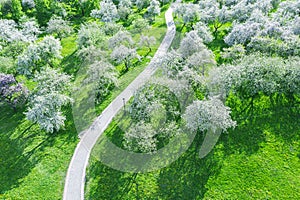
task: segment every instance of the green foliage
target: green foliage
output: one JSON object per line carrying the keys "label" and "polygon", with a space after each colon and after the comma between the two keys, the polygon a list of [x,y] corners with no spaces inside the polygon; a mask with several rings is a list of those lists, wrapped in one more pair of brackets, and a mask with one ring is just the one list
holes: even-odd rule
{"label": "green foliage", "polygon": [[37,19],[40,26],[46,26],[48,21],[49,21],[53,14],[58,13],[60,9],[58,6],[57,1],[45,0],[35,0],[36,16]]}
{"label": "green foliage", "polygon": [[18,21],[23,15],[21,1],[19,0],[5,0],[1,2],[0,1],[0,6],[2,17],[3,18],[10,19],[14,19],[12,20]]}
{"label": "green foliage", "polygon": [[12,19],[16,20],[17,22],[20,19],[23,14],[22,10],[21,1],[19,0],[12,0]]}
{"label": "green foliage", "polygon": [[84,12],[84,16],[90,16],[91,10],[97,8],[99,8],[99,3],[102,1],[98,0],[93,0],[89,1],[82,1],[81,5],[83,9],[82,9]]}
{"label": "green foliage", "polygon": [[[224,40],[231,26],[231,21],[222,21],[221,3],[208,24],[201,23],[196,30],[198,35],[215,55],[218,64],[230,63],[230,66],[219,66],[215,79],[227,93],[226,106],[231,107],[233,120],[238,121],[238,126],[227,134],[222,135],[217,145],[211,153],[203,159],[198,159],[197,153],[203,139],[199,133],[190,148],[180,159],[163,169],[151,173],[139,174],[124,173],[113,170],[103,165],[92,156],[88,170],[86,194],[87,199],[249,199],[253,198],[280,199],[300,199],[299,164],[300,153],[299,134],[299,94],[300,76],[299,59],[293,56],[299,56],[299,37],[285,39],[262,37],[254,37],[246,47],[248,58],[241,62],[237,59],[244,56],[242,48],[228,47]],[[142,18],[147,11],[150,0],[139,0],[133,3],[138,5],[139,11],[135,5],[132,10],[118,10],[119,16],[122,11],[124,15],[118,23],[105,24],[92,22],[90,15],[92,10],[99,9],[100,0],[83,1],[75,0],[66,1],[34,0],[35,7],[25,7],[20,0],[5,0],[0,3],[0,18],[14,19],[18,23],[23,15],[36,18],[41,26],[45,27],[54,14],[73,24],[74,34],[61,40],[62,47],[61,52],[62,60],[53,58],[44,49],[41,54],[33,50],[32,57],[39,57],[33,65],[38,65],[38,72],[47,63],[71,75],[75,75],[79,68],[94,73],[89,66],[93,63],[97,73],[102,73],[103,79],[97,80],[99,92],[96,112],[99,114],[145,68],[161,42],[166,29],[164,13],[157,17],[151,28],[146,20]],[[66,170],[78,139],[69,106],[62,106],[59,114],[66,117],[64,130],[60,130],[51,135],[43,131],[25,119],[24,109],[13,113],[11,109],[0,103],[0,143],[1,149],[0,164],[0,199],[61,199],[63,190],[63,182]],[[158,108],[177,111],[178,103],[171,92],[162,87],[156,88],[156,92],[152,93],[153,86],[149,86],[146,91],[163,101],[159,104],[146,95],[133,100],[133,104],[141,110],[138,116],[149,123],[145,125],[141,122],[132,127],[127,142],[124,142],[124,124],[129,125],[133,120],[128,115],[124,118],[113,121],[105,132],[116,145],[138,152],[152,152],[164,146],[168,141],[163,138],[155,137],[152,129],[158,130],[159,122],[163,113]],[[108,57],[112,50],[108,50],[108,39],[121,30],[128,30],[132,35],[133,43],[122,44],[131,48],[145,35],[149,36],[147,44],[136,51],[141,56],[141,60],[133,59],[127,72],[122,74],[124,63],[108,67],[119,72],[119,87],[114,87],[114,81],[107,80],[107,75],[97,68],[103,65],[99,61]],[[180,76],[173,77],[194,81],[192,86],[196,97],[204,99],[208,89],[213,93],[216,88],[206,88],[195,74],[183,67],[187,63],[198,72],[202,73],[201,67],[206,57],[213,58],[210,51],[202,51],[203,55],[193,51],[201,49],[201,45],[194,47],[195,39],[181,46],[182,53],[187,53],[179,68],[183,70]],[[16,74],[16,60],[19,55],[28,54],[25,47],[39,45],[33,40],[30,44],[17,40],[8,44],[0,44],[0,72]],[[198,12],[196,3],[184,8],[189,12],[180,12],[180,21],[189,26],[178,25],[175,39],[172,45],[175,49],[179,48],[185,34],[198,19]],[[30,90],[42,89],[41,87],[19,75],[16,80],[23,80]],[[51,115],[47,106],[54,104],[52,99],[69,100],[48,95],[44,113]],[[142,100],[153,106],[151,112],[145,114],[148,110],[141,105]],[[248,52],[265,52],[267,56],[248,56]],[[34,97],[39,104],[45,94]],[[89,97],[83,94],[81,98],[83,105]],[[176,121],[178,117],[170,112],[169,118]],[[76,86],[84,77],[78,76],[75,82]],[[287,59],[267,58],[278,55]],[[54,88],[51,80],[44,85]],[[247,11],[247,17],[249,9],[244,7],[237,11]],[[160,130],[163,133],[170,133],[171,129]],[[205,16],[201,14],[200,21],[205,22]],[[213,11],[213,5],[210,10],[205,8],[202,12]],[[275,0],[271,3],[279,6],[279,1]],[[95,152],[101,148],[101,144],[97,144]],[[178,126],[179,120],[177,124],[170,124],[171,128]],[[212,40],[209,28],[214,31]],[[168,71],[177,68],[172,64]],[[42,41],[47,32],[37,40]],[[286,6],[287,12],[294,11]],[[154,44],[153,40],[152,35],[158,42]],[[181,83],[178,87],[186,88]],[[160,10],[166,10],[167,5]],[[276,12],[275,5],[272,12]],[[56,30],[58,38],[60,33]],[[114,73],[114,79],[118,74]],[[296,20],[292,22],[297,25]]]}
{"label": "green foliage", "polygon": [[14,60],[12,58],[0,56],[0,73],[13,74],[15,73],[14,64]]}

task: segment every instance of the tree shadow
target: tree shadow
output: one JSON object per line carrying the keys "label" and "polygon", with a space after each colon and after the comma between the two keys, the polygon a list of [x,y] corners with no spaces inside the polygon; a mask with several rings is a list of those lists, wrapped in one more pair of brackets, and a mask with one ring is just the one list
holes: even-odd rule
{"label": "tree shadow", "polygon": [[86,193],[85,198],[88,199],[124,199],[124,197],[131,189],[134,183],[135,177],[136,179],[136,174],[128,173],[124,173],[117,170],[112,169],[104,165],[98,160],[93,160],[90,164],[90,166],[87,172],[87,177],[86,183],[90,182],[93,184],[88,184],[86,188]]}
{"label": "tree shadow", "polygon": [[66,72],[68,74],[75,75],[79,70],[82,65],[82,62],[79,57],[78,59],[77,52],[77,51],[76,49],[73,53],[63,58],[62,62],[61,60],[61,65],[63,66],[64,72]]}
{"label": "tree shadow", "polygon": [[[229,155],[237,153],[244,153],[247,155],[255,154],[260,148],[262,143],[266,142],[266,130],[272,133],[277,137],[282,138],[287,144],[291,144],[296,141],[299,141],[300,121],[300,115],[297,109],[286,109],[279,107],[275,108],[269,108],[266,112],[259,108],[257,109],[249,116],[245,113],[237,119],[238,126],[234,129],[222,134],[217,144],[212,151],[204,159],[199,159],[197,152],[198,152],[195,143],[190,148],[181,158],[166,168],[160,171],[158,182],[160,190],[157,195],[162,199],[188,199],[202,199],[207,191],[206,184],[210,177],[217,176],[222,166],[222,160]],[[294,146],[294,151],[298,151],[298,157],[300,154],[300,149]]]}
{"label": "tree shadow", "polygon": [[[74,140],[78,139],[78,133],[75,126],[74,122],[74,118],[72,110],[72,107],[73,106],[69,105],[64,109],[65,117],[66,115],[65,125],[63,129],[57,133],[58,135],[65,134],[66,136],[65,142],[69,143],[73,143]],[[66,135],[65,130],[68,130],[68,132]]]}
{"label": "tree shadow", "polygon": [[[7,107],[1,105],[0,122],[0,138],[1,154],[0,158],[1,162],[0,175],[0,193],[3,193],[11,188],[16,187],[20,184],[19,179],[20,179],[28,174],[37,162],[37,160],[30,159],[32,152],[24,153],[26,146],[33,140],[29,137],[28,140],[24,140],[23,137],[15,137],[16,133],[21,131],[16,128],[20,124],[24,124],[24,119],[23,111],[19,111],[18,113],[14,113]],[[23,135],[26,137],[26,134]]]}
{"label": "tree shadow", "polygon": [[[127,199],[128,193],[130,193],[134,185],[137,175],[136,173],[127,173],[116,170],[109,167],[100,162],[97,157],[99,153],[105,151],[105,140],[104,142],[100,139],[93,150],[93,153],[89,162],[89,167],[87,171],[86,179],[86,183],[85,198],[88,199]],[[104,134],[106,134],[114,144],[120,147],[122,146],[122,137],[123,131],[121,127],[119,126],[118,121],[125,116],[119,115],[116,120],[115,118],[106,130]],[[116,162],[120,162],[117,159]]]}
{"label": "tree shadow", "polygon": [[[263,105],[266,107],[256,107],[246,113],[236,112],[234,111],[233,115],[238,125],[235,129],[230,131],[226,134],[222,134],[220,138],[220,142],[225,146],[224,150],[227,155],[234,153],[239,153],[243,152],[249,155],[254,153],[258,151],[261,145],[261,143],[266,142],[266,131],[267,131],[277,136],[282,138],[285,142],[290,143],[293,141],[299,140],[300,122],[300,114],[299,109],[294,107],[288,106],[277,105],[273,106],[267,105],[269,106]],[[262,104],[261,102],[258,103]]]}
{"label": "tree shadow", "polygon": [[220,163],[222,159],[219,156],[215,155],[216,150],[212,150],[205,158],[199,159],[199,143],[194,141],[188,151],[183,154],[179,159],[166,168],[162,169],[159,176],[158,181],[159,189],[156,195],[160,197],[159,199],[189,200],[196,199],[202,199],[206,193],[207,189],[205,186],[210,177],[218,174],[220,170]]}
{"label": "tree shadow", "polygon": [[[1,106],[0,121],[0,146],[1,150],[0,161],[1,161],[0,168],[0,194],[17,187],[22,183],[22,179],[27,176],[38,163],[42,160],[45,155],[46,148],[55,145],[57,139],[54,134],[47,134],[43,131],[41,131],[38,125],[32,125],[32,123],[26,120],[24,114],[23,115],[24,110],[14,113],[6,107]],[[66,135],[65,140],[68,141],[67,133]],[[59,132],[55,134],[61,134]],[[26,131],[24,130],[29,129]]]}
{"label": "tree shadow", "polygon": [[180,32],[181,31],[176,31],[175,36],[171,44],[171,48],[175,49],[175,50],[179,48],[180,47],[180,43],[184,36],[185,35]]}
{"label": "tree shadow", "polygon": [[264,123],[264,118],[258,118],[260,119],[255,119],[259,121],[255,123],[249,121],[243,122],[239,121],[237,122],[238,126],[233,130],[232,130],[227,133],[225,133],[221,134],[220,141],[224,146],[224,148],[225,154],[229,155],[235,153],[239,153],[243,152],[247,154],[248,155],[250,155],[258,151],[260,147],[260,143],[264,141],[265,141],[264,128],[265,124]]}
{"label": "tree shadow", "polygon": [[97,116],[95,112],[95,95],[94,85],[90,84],[87,84],[82,81],[81,85],[72,92],[72,97],[74,100],[74,102],[72,106],[72,116],[73,122],[75,125],[78,133],[82,132],[83,131],[89,127],[93,121]]}
{"label": "tree shadow", "polygon": [[293,143],[295,141],[299,141],[300,137],[300,115],[299,108],[297,107],[280,107],[273,112],[269,119],[265,120],[267,121],[265,122],[269,124],[269,126],[265,128],[276,135],[276,137],[280,137],[284,141],[289,144]]}

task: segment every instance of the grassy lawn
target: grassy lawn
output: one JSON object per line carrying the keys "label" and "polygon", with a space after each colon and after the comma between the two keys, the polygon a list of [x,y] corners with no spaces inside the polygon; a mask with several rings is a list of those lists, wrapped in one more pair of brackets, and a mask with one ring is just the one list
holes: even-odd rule
{"label": "grassy lawn", "polygon": [[[253,112],[243,113],[240,108],[245,105],[234,97],[227,99],[227,103],[232,109],[232,118],[237,121],[238,126],[234,129],[222,134],[213,150],[205,158],[199,159],[198,154],[203,138],[199,134],[186,152],[177,160],[165,168],[147,173],[126,173],[115,170],[102,164],[96,157],[103,148],[103,143],[99,140],[92,151],[87,171],[85,197],[92,200],[101,199],[119,199],[132,200],[136,199],[163,200],[169,199],[176,200],[211,199],[300,199],[300,115],[299,108],[272,107],[265,96],[254,102],[255,108]],[[94,102],[89,93],[91,89],[87,84],[76,100],[82,105],[82,113],[75,115],[70,105],[62,109],[67,118],[64,128],[56,133],[50,134],[40,130],[39,126],[26,120],[24,108],[20,108],[16,111],[4,104],[0,103],[0,147],[1,151],[0,160],[0,200],[32,200],[41,199],[45,200],[62,199],[66,172],[75,148],[79,141],[78,132],[88,127],[91,123],[146,67],[163,39],[166,32],[166,27],[164,13],[169,5],[165,5],[160,16],[156,17],[151,29],[132,36],[137,44],[141,35],[155,36],[157,43],[152,48],[152,53],[146,48],[137,47],[137,52],[142,56],[142,61],[134,60],[131,68],[125,74],[121,73],[124,68],[123,64],[116,66],[120,75],[118,79],[119,83],[100,104],[89,107],[86,102],[90,99]],[[77,55],[76,33],[61,40],[63,58],[60,67],[63,71],[73,76],[76,89],[80,88],[86,74],[78,74],[79,69],[86,73],[87,65],[83,68]],[[124,127],[129,127],[131,123],[130,119],[121,111],[113,120],[104,132],[117,146],[122,147]],[[227,23],[221,28],[215,38],[208,46],[214,53],[219,64],[223,62],[219,55],[222,49],[227,47],[223,40],[231,24]],[[181,30],[181,22],[177,19],[177,32],[170,48],[177,49],[183,37],[191,28],[185,27]],[[25,83],[30,90],[35,86],[31,80]],[[83,118],[86,122],[77,125],[76,117]],[[155,75],[160,76],[162,71],[158,71]],[[23,80],[20,75],[18,79]]]}
{"label": "grassy lawn", "polygon": [[71,122],[72,118],[70,109],[66,109],[68,120],[65,129],[59,132],[55,135],[47,134],[39,129],[38,125],[33,125],[24,118],[23,110],[19,110],[16,114],[11,108],[1,105],[0,122],[0,140],[1,154],[0,159],[1,163],[0,168],[0,199],[61,199],[63,190],[65,173],[77,142],[77,133],[74,126]]}
{"label": "grassy lawn", "polygon": [[[65,128],[54,135],[48,134],[40,130],[37,125],[33,125],[25,119],[24,109],[18,110],[16,113],[11,109],[5,105],[1,105],[0,122],[0,144],[1,150],[0,163],[0,199],[34,199],[62,199],[65,175],[71,158],[78,141],[78,133],[75,127],[71,108],[65,108],[65,112],[67,116],[66,124]],[[96,107],[96,113],[98,114],[123,90],[130,84],[147,65],[157,49],[165,34],[166,28],[163,12],[156,20],[151,29],[143,33],[146,35],[154,35],[158,42],[152,47],[153,51],[149,53],[147,58],[144,58],[142,62],[136,62],[130,70],[119,78],[119,87],[115,88],[105,101]],[[75,76],[79,69],[78,62],[75,55],[76,51],[76,34],[62,40],[61,42],[63,47],[62,52],[63,57],[62,64],[62,69],[67,73]],[[145,48],[139,50],[140,54],[145,55],[148,50]],[[138,40],[140,35],[136,35],[133,39]]]}
{"label": "grassy lawn", "polygon": [[[73,123],[72,111],[70,107],[64,109],[67,118],[64,129],[54,134],[48,134],[39,129],[39,125],[34,125],[25,119],[24,109],[19,109],[16,113],[5,104],[0,104],[1,109],[0,118],[0,146],[1,150],[0,161],[0,199],[10,199],[14,200],[19,199],[61,199],[63,192],[65,174],[76,145],[78,142],[77,132]],[[62,39],[62,56],[66,58],[71,55],[76,50],[75,35],[67,38]],[[34,85],[31,81],[26,81],[26,84],[29,89],[33,89]],[[64,64],[62,68],[66,69]],[[19,78],[22,79],[21,75]]]}
{"label": "grassy lawn", "polygon": [[[143,32],[142,34],[155,37],[157,42],[156,43],[152,48],[152,52],[148,53],[148,49],[146,48],[138,49],[138,53],[143,56],[148,56],[144,58],[142,62],[138,62],[134,63],[134,67],[133,67],[124,75],[119,78],[119,86],[114,89],[111,93],[106,99],[106,100],[99,105],[96,106],[96,110],[97,114],[100,114],[109,104],[112,100],[116,97],[135,79],[145,68],[149,63],[151,59],[154,55],[165,35],[166,31],[165,16],[164,17],[165,13],[164,11],[160,16],[156,17],[156,20],[152,28]],[[133,37],[136,43],[137,42],[138,42],[140,35],[138,34]]]}
{"label": "grassy lawn", "polygon": [[[87,176],[86,199],[135,199],[138,197],[145,199],[187,199],[300,199],[300,125],[299,121],[300,113],[286,109],[280,108],[271,111],[265,115],[260,112],[254,113],[252,120],[242,120],[243,116],[235,119],[238,121],[239,126],[227,133],[223,133],[214,149],[203,159],[198,158],[199,145],[198,147],[195,141],[186,152],[176,161],[169,166],[160,170],[149,173],[137,174],[120,172],[105,166],[98,160],[94,157],[91,158]],[[121,146],[123,133],[122,128],[126,122],[119,114],[109,126],[105,133],[116,145]],[[98,143],[92,151],[95,156],[101,149],[101,144]],[[237,112],[232,114],[237,117]]]}
{"label": "grassy lawn", "polygon": [[[155,37],[157,42],[152,47],[152,51],[148,53],[148,48],[144,47],[137,50],[142,59],[141,61],[135,60],[130,68],[126,73],[119,76],[118,81],[118,86],[113,89],[110,94],[106,97],[104,101],[99,104],[95,105],[92,103],[88,105],[86,102],[91,101],[90,99],[92,92],[92,88],[88,85],[82,84],[84,79],[86,75],[86,67],[81,68],[83,69],[69,67],[70,65],[66,66],[68,74],[79,71],[76,76],[75,85],[80,88],[79,93],[75,98],[77,103],[76,104],[76,113],[75,117],[77,127],[80,132],[87,128],[91,123],[111,102],[115,98],[142,72],[149,63],[151,59],[154,55],[165,35],[166,31],[165,16],[164,17],[165,12],[161,12],[160,16],[156,16],[156,20],[150,29],[144,31],[140,34],[133,35],[133,38],[136,43],[138,43],[139,39],[142,34]],[[124,68],[123,64],[116,67],[120,73]],[[72,57],[73,53],[69,55]],[[77,113],[81,113],[78,116]],[[86,87],[83,89],[81,88]],[[84,120],[81,119],[84,118]]]}
{"label": "grassy lawn", "polygon": [[222,138],[222,146],[224,154],[223,165],[218,174],[209,178],[206,188],[207,188],[206,199],[264,199],[300,199],[300,140],[299,113],[295,114],[284,110],[275,114],[259,117],[251,124],[238,127],[235,131]]}
{"label": "grassy lawn", "polygon": [[[199,159],[198,154],[202,140],[199,134],[188,150],[176,161],[167,167],[153,172],[136,174],[117,171],[102,164],[97,157],[103,149],[104,145],[100,138],[93,150],[87,172],[85,198],[90,199],[124,199],[128,200],[139,199],[162,199],[182,200],[201,199],[300,199],[300,115],[299,108],[286,108],[281,105],[271,107],[265,96],[255,102],[256,109],[251,113],[240,112],[239,107],[246,106],[239,102],[235,105],[230,106],[233,110],[232,116],[237,122],[238,126],[234,129],[222,134],[213,150],[205,158]],[[113,143],[122,148],[122,139],[125,127],[131,122],[120,112],[106,130],[104,134],[109,137]],[[218,64],[223,62],[220,56],[222,49],[228,47],[223,40],[231,24],[227,23],[220,28],[215,38],[208,46],[214,53]],[[177,31],[171,47],[177,50],[185,32],[189,31],[186,26],[180,31],[181,25],[177,22]],[[228,104],[232,103],[229,98]]]}
{"label": "grassy lawn", "polygon": [[[24,109],[20,109],[16,112],[6,105],[1,104],[0,123],[0,146],[1,150],[0,161],[0,199],[10,199],[14,200],[19,199],[61,199],[63,191],[65,174],[67,169],[75,147],[78,142],[77,132],[73,123],[72,113],[70,107],[64,109],[67,117],[64,129],[55,134],[48,134],[40,130],[38,125],[34,125],[25,119]],[[62,40],[62,54],[64,57],[73,53],[76,48],[75,39],[75,35]],[[32,89],[34,84],[30,81],[26,81],[27,88]]]}

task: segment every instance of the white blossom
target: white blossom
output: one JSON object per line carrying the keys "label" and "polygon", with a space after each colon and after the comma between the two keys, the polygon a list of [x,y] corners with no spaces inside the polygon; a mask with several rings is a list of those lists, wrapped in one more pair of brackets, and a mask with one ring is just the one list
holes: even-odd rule
{"label": "white blossom", "polygon": [[22,31],[17,28],[18,26],[14,20],[1,19],[0,22],[0,40],[10,43],[14,41],[22,41],[27,42],[27,38],[23,35]]}
{"label": "white blossom", "polygon": [[120,31],[117,33],[108,40],[109,47],[113,49],[114,48],[118,46],[123,45],[127,47],[132,47],[134,42],[132,38],[130,33],[127,31]]}
{"label": "white blossom", "polygon": [[151,0],[150,3],[150,4],[147,9],[148,14],[151,16],[155,16],[160,14],[160,2],[157,0]]}
{"label": "white blossom", "polygon": [[186,34],[182,40],[180,44],[179,51],[182,54],[183,58],[186,58],[190,56],[194,53],[202,50],[206,48],[204,44],[203,45],[203,41],[199,36],[196,31],[191,31],[187,33]]}
{"label": "white blossom", "polygon": [[68,23],[68,22],[64,20],[60,17],[55,17],[55,16],[51,18],[47,24],[47,30],[46,28],[47,33],[52,34],[54,33],[58,35],[59,38],[67,36],[72,33],[72,28]]}
{"label": "white blossom", "polygon": [[216,0],[201,0],[203,1],[199,1],[199,5],[200,19],[202,22],[210,24],[211,23],[215,25],[213,26],[217,26],[218,23],[223,24],[231,20],[232,14],[231,10],[227,6],[226,4],[220,4],[220,2]]}
{"label": "white blossom", "polygon": [[216,63],[214,57],[214,55],[212,51],[205,48],[200,51],[196,52],[189,57],[187,58],[187,62],[188,66],[192,68],[195,72],[196,71],[204,76],[204,74],[207,70],[207,68],[214,66]]}
{"label": "white blossom", "polygon": [[22,6],[25,7],[30,8],[30,9],[35,7],[35,3],[34,0],[22,0]]}
{"label": "white blossom", "polygon": [[263,26],[262,24],[255,22],[249,21],[241,24],[237,23],[234,24],[232,29],[230,33],[226,36],[224,40],[227,44],[231,46],[237,44],[245,44],[251,41],[251,38],[257,35],[258,35],[259,31],[262,30]]}
{"label": "white blossom", "polygon": [[25,75],[30,76],[35,70],[39,70],[43,65],[47,64],[52,65],[54,60],[59,59],[61,59],[61,49],[62,47],[59,40],[54,38],[53,36],[46,36],[42,41],[36,44],[33,44],[29,45],[27,49],[22,55],[18,56],[17,67],[18,72]]}
{"label": "white blossom", "polygon": [[224,66],[214,69],[210,74],[210,87],[213,88],[209,91],[219,91],[219,93],[226,95],[232,92],[241,97],[246,98],[255,97],[261,93],[266,95],[270,95],[275,93],[281,90],[280,88],[282,87],[281,80],[283,76],[286,64],[284,62],[282,58],[276,57],[266,57],[259,54],[254,54],[243,57],[237,64]]}
{"label": "white blossom", "polygon": [[113,36],[114,35],[120,31],[124,30],[124,27],[120,24],[113,22],[109,23],[106,23],[104,27],[103,25],[101,28],[105,34],[105,35],[109,36]]}
{"label": "white blossom", "polygon": [[141,32],[146,30],[150,28],[149,24],[147,20],[143,18],[139,18],[135,19],[132,23],[132,27],[131,32],[137,34],[141,34]]}
{"label": "white blossom", "polygon": [[283,1],[279,4],[278,8],[275,13],[272,14],[275,21],[277,21],[281,23],[281,25],[285,25],[295,18],[297,16],[299,16],[300,12],[300,2],[297,0],[295,1],[290,0],[286,1]]}
{"label": "white blossom", "polygon": [[118,79],[117,81],[118,74],[114,66],[113,66],[109,63],[105,61],[100,60],[93,63],[89,66],[88,71],[88,76],[86,80],[85,81],[86,83],[90,83],[93,85],[95,93],[96,102],[99,103],[103,101],[106,96],[110,93],[111,89],[118,85]]}
{"label": "white blossom", "polygon": [[66,118],[62,112],[60,108],[64,105],[66,105],[73,100],[64,93],[68,92],[71,85],[70,82],[71,77],[68,75],[59,73],[57,70],[47,68],[40,72],[36,74],[34,79],[37,83],[37,85],[29,99],[29,107],[26,113],[27,119],[35,123],[39,124],[40,128],[46,131],[51,133],[59,130],[64,124]]}
{"label": "white blossom", "polygon": [[184,25],[185,25],[189,23],[193,24],[199,17],[199,8],[197,4],[187,3],[183,4],[181,4],[177,6],[174,12],[177,15],[181,18],[182,18]]}
{"label": "white blossom", "polygon": [[234,45],[228,48],[224,48],[223,51],[222,53],[221,51],[221,57],[225,59],[234,60],[238,59],[244,56],[246,52],[245,47],[243,45],[239,44],[235,45]]}
{"label": "white blossom", "polygon": [[133,125],[129,130],[125,132],[123,144],[125,148],[129,150],[134,152],[145,153],[153,153],[157,150],[157,146],[158,140],[155,138],[156,132],[151,126],[151,125],[142,121],[138,123]]}
{"label": "white blossom", "polygon": [[208,100],[199,101],[199,100],[195,101],[190,105],[186,108],[186,111],[184,115],[185,121],[186,119],[187,127],[192,131],[199,131],[203,133],[206,131],[210,130],[215,131],[218,129],[225,131],[229,128],[234,127],[236,126],[236,122],[231,119],[230,114],[230,108],[224,105],[222,101],[216,98],[212,98]]}
{"label": "white blossom", "polygon": [[197,31],[197,32],[199,36],[203,41],[204,43],[208,43],[212,41],[213,39],[213,37],[210,31],[208,26],[202,22],[197,22],[193,27],[194,30]]}
{"label": "white blossom", "polygon": [[149,36],[141,35],[140,38],[139,44],[140,46],[144,46],[148,48],[150,53],[152,51],[151,47],[156,43],[156,40],[154,36]]}
{"label": "white blossom", "polygon": [[179,72],[182,71],[184,66],[183,61],[181,54],[180,54],[174,50],[168,52],[163,56],[158,59],[158,61],[157,65],[161,67],[163,74],[169,78],[173,78],[177,77]]}
{"label": "white blossom", "polygon": [[106,22],[114,22],[119,20],[119,16],[118,13],[117,8],[112,1],[113,0],[104,0],[100,2],[100,8],[99,10],[95,9],[91,11],[91,16],[97,18],[101,19],[101,21]]}
{"label": "white blossom", "polygon": [[136,51],[137,50],[133,49],[127,47],[123,45],[117,47],[116,46],[110,56],[112,60],[119,64],[124,63],[125,65],[126,70],[128,70],[131,65],[131,61],[135,58],[139,58],[139,56]]}
{"label": "white blossom", "polygon": [[150,3],[150,0],[134,0],[134,2],[138,9],[141,10],[144,8],[148,7]]}
{"label": "white blossom", "polygon": [[86,47],[90,45],[98,46],[103,45],[103,43],[105,40],[105,35],[100,25],[94,22],[92,23],[88,23],[84,25],[81,25],[80,29],[78,32],[78,36],[77,43],[79,47],[79,48],[84,47]]}
{"label": "white blossom", "polygon": [[103,51],[99,48],[96,47],[92,45],[89,46],[80,48],[77,52],[78,57],[82,60],[84,64],[90,64],[96,61],[98,61],[106,57],[107,57],[107,52]]}
{"label": "white blossom", "polygon": [[120,0],[118,6],[118,13],[119,15],[122,20],[126,20],[128,18],[129,14],[133,13],[132,12],[132,4],[131,0]]}

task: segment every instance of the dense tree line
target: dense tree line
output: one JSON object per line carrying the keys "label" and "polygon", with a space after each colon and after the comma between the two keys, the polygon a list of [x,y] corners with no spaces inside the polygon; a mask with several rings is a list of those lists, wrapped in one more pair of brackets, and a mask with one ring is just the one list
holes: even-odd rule
{"label": "dense tree line", "polygon": [[[298,26],[298,1],[225,1],[212,1],[199,1],[199,3],[187,3],[179,5],[175,10],[178,23],[181,23],[180,31],[187,30],[181,41],[178,49],[172,50],[160,60],[159,65],[166,79],[187,81],[185,85],[181,82],[176,82],[198,97],[191,103],[180,117],[190,130],[205,134],[210,130],[224,130],[237,125],[230,117],[230,108],[226,106],[227,101],[232,101],[232,96],[243,102],[242,111],[247,113],[254,109],[254,101],[268,96],[272,106],[279,106],[289,101],[289,106],[293,106],[298,103],[299,93],[299,56],[298,43],[299,39]],[[137,140],[140,146],[143,153],[147,149],[151,152],[159,148],[159,131],[155,134],[150,130],[148,137],[144,134],[140,134],[141,138],[137,139],[141,130],[134,128],[129,131],[131,136],[125,135],[125,147],[130,149],[127,144]],[[148,114],[156,106],[161,107],[162,100],[158,97],[150,102],[143,102],[141,95],[145,99],[149,99],[147,95],[155,97],[156,86],[149,88],[147,92],[140,89],[134,97],[133,105],[141,117]],[[220,39],[220,35],[224,45],[220,47],[221,62],[217,63],[215,59],[216,52],[211,51],[207,46]],[[151,121],[141,123],[135,126],[156,130],[151,125]],[[149,144],[148,149],[144,146]],[[150,137],[152,142],[148,143]],[[172,101],[168,100],[171,106]],[[177,120],[176,124],[180,124]]]}
{"label": "dense tree line", "polygon": [[[150,53],[155,42],[155,38],[139,33],[149,28],[156,15],[160,14],[160,7],[167,2],[141,0],[131,1],[123,0],[116,2],[110,0],[100,1],[68,1],[26,0],[18,1],[8,0],[1,2],[0,39],[0,55],[3,84],[2,98],[16,109],[14,101],[18,102],[18,96],[26,96],[29,110],[27,116],[31,121],[39,123],[41,127],[50,132],[57,130],[61,127],[65,119],[61,113],[60,108],[73,100],[68,99],[69,89],[59,89],[52,94],[57,94],[58,99],[64,99],[66,103],[60,101],[51,106],[53,112],[46,114],[54,119],[47,126],[38,117],[45,118],[45,113],[41,112],[40,116],[33,115],[39,105],[47,104],[46,99],[38,90],[44,90],[42,85],[49,80],[39,78],[43,73],[58,74],[50,77],[53,82],[60,81],[68,87],[73,78],[63,73],[60,66],[62,60],[61,49],[61,39],[75,33],[77,37],[77,50],[75,55],[80,61],[79,65],[87,67],[87,84],[95,84],[96,98],[95,102],[100,103],[107,97],[112,89],[118,85],[117,78],[127,71],[143,58],[137,53],[139,48],[147,48]],[[179,29],[186,32],[180,43],[179,48],[168,52],[158,63],[164,76],[171,80],[186,81],[181,87],[188,87],[197,98],[193,105],[197,107],[214,103],[219,106],[216,96],[224,103],[229,95],[234,94],[242,99],[256,98],[262,95],[276,96],[279,94],[296,101],[297,76],[298,72],[297,66],[299,51],[298,1],[278,1],[274,0],[258,1],[231,1],[205,0],[197,2],[180,4],[175,10],[177,21],[182,24]],[[29,81],[37,85],[28,95],[22,75]],[[221,39],[220,53],[210,49],[211,44]],[[81,16],[92,21],[75,26]],[[123,72],[119,73],[113,65],[124,65]],[[140,39],[137,43],[133,39],[132,34],[138,34]],[[142,17],[134,13],[144,10]],[[32,98],[38,96],[42,97],[39,101]],[[209,102],[202,104],[197,101],[202,100]],[[5,82],[5,78],[11,78],[10,82]],[[158,102],[157,106],[167,106]],[[222,58],[216,61],[215,56]],[[229,120],[229,114],[227,116],[224,120]],[[137,16],[133,20],[130,16]],[[224,113],[227,108],[224,104]]]}
{"label": "dense tree line", "polygon": [[[27,119],[35,123],[48,132],[55,132],[61,129],[66,119],[64,111],[71,101],[70,95],[72,91],[73,77],[64,73],[61,65],[64,61],[61,40],[71,36],[76,38],[77,49],[74,55],[78,61],[74,67],[80,67],[87,68],[85,84],[91,84],[96,93],[95,103],[100,104],[110,93],[113,88],[118,85],[117,78],[125,73],[137,62],[144,58],[137,54],[138,49],[147,48],[150,54],[153,46],[156,42],[155,38],[147,35],[141,35],[142,30],[149,29],[154,17],[160,13],[160,1],[134,1],[122,0],[118,2],[109,1],[79,1],[75,0],[67,1],[32,0],[6,0],[0,2],[0,26],[1,30],[0,37],[1,102],[5,102],[17,111],[18,107],[22,105],[27,107],[26,115]],[[132,34],[139,34],[140,41],[133,41]],[[117,65],[125,66],[121,72],[116,69]],[[144,8],[147,14],[140,14]],[[137,17],[129,19],[131,14]],[[59,88],[52,84],[60,84]],[[134,11],[137,6],[140,11]],[[58,101],[50,101],[54,98]]]}

